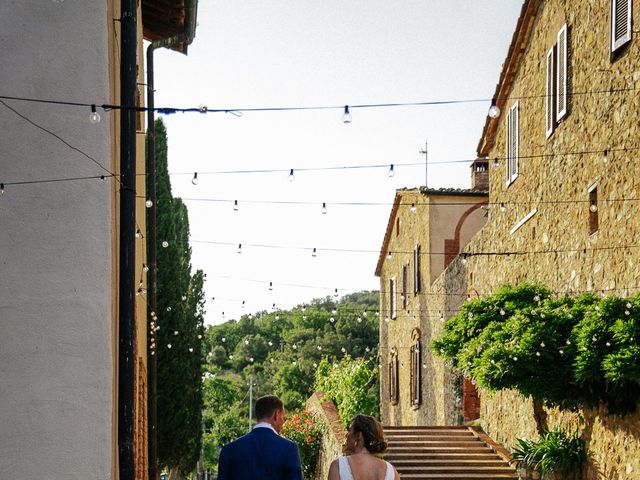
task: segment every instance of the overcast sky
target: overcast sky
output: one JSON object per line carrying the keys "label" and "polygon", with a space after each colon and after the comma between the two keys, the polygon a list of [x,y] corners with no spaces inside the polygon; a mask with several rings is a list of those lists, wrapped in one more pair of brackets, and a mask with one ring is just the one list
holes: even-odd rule
{"label": "overcast sky", "polygon": [[[240,0],[234,1],[200,0],[196,36],[187,56],[162,49],[155,56],[156,106],[230,108],[326,106],[475,99],[487,101],[433,106],[351,109],[352,123],[343,124],[341,110],[253,112],[237,116],[228,113],[180,114],[164,117],[169,137],[169,165],[174,195],[184,198],[189,210],[194,267],[206,272],[206,324],[216,324],[255,311],[289,307],[323,296],[380,288],[374,272],[396,188],[425,185],[424,155],[419,154],[428,140],[428,186],[470,187],[469,163],[473,159],[484,122],[522,3],[518,0]],[[388,177],[388,167],[317,171],[295,171],[304,168],[379,165],[418,163],[414,166],[395,166],[395,177]],[[282,168],[286,172],[225,174],[205,173]],[[376,203],[382,205],[335,205],[339,203]],[[350,249],[364,252],[338,252],[325,249]],[[294,169],[296,179],[290,183],[288,169]],[[470,160],[463,163],[435,163],[454,160]],[[198,172],[198,185],[191,182],[194,172]],[[324,201],[328,212],[320,213]]]}

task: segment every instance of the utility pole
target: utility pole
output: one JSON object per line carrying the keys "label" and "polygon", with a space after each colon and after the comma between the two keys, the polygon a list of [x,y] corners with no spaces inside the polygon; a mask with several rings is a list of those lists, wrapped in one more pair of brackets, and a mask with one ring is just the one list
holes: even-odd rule
{"label": "utility pole", "polygon": [[425,145],[424,150],[420,150],[418,154],[424,154],[425,156],[425,187],[428,187],[428,183],[427,185],[428,179],[428,143],[426,139],[425,141]]}
{"label": "utility pole", "polygon": [[254,378],[250,377],[249,388],[249,432],[251,432],[252,428],[252,414],[253,394],[253,379]]}

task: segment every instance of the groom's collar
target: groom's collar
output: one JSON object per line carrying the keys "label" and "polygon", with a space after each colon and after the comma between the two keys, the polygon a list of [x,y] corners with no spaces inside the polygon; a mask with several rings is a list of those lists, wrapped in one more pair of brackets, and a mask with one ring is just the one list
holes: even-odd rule
{"label": "groom's collar", "polygon": [[253,429],[262,428],[266,428],[271,429],[274,433],[278,434],[277,433],[273,426],[270,424],[266,422],[260,422],[253,427]]}

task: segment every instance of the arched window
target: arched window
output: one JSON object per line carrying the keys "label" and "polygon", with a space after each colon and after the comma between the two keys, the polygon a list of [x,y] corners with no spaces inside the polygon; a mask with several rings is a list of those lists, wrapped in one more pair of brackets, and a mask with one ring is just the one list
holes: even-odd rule
{"label": "arched window", "polygon": [[391,404],[396,405],[398,402],[398,390],[399,385],[398,376],[398,357],[397,350],[395,347],[391,349],[390,358],[388,366],[389,372],[389,397]]}
{"label": "arched window", "polygon": [[417,408],[422,402],[422,372],[421,367],[422,363],[421,332],[417,328],[412,331],[412,344],[410,348],[410,389],[411,405]]}

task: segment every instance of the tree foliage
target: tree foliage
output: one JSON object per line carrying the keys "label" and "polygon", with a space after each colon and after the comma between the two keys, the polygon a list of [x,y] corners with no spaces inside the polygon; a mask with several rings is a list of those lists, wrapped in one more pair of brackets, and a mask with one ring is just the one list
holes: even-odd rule
{"label": "tree foliage", "polygon": [[[218,427],[218,420],[213,418],[229,410],[223,421],[228,421],[234,438],[248,430],[248,399],[247,395],[249,380],[254,382],[254,398],[267,394],[276,394],[282,399],[288,412],[301,409],[313,392],[317,369],[323,360],[332,364],[348,357],[377,359],[378,331],[378,292],[362,292],[346,296],[338,301],[330,297],[314,300],[305,305],[299,305],[291,310],[244,315],[239,319],[208,327],[206,332],[207,370],[206,376],[213,376],[220,381],[230,380],[236,389],[233,398],[205,396],[205,448],[207,465],[212,466],[217,460],[217,449],[230,440]],[[370,388],[377,400],[377,377],[371,380]]]}
{"label": "tree foliage", "polygon": [[189,235],[189,225],[187,208],[181,200],[172,196],[167,165],[167,134],[163,121],[157,120],[155,124],[157,196],[156,203],[157,265],[158,270],[157,297],[157,323],[160,329],[156,331],[157,375],[157,410],[158,454],[159,464],[186,474],[194,469],[201,449],[202,400],[202,367],[204,356],[202,339],[204,334],[203,319],[204,311],[203,272],[199,270],[191,274],[191,250],[188,243]]}
{"label": "tree foliage", "polygon": [[635,410],[640,393],[640,349],[636,339],[640,338],[640,295],[630,299],[615,297],[600,298],[589,293],[574,297],[569,296],[553,297],[545,286],[526,283],[516,286],[503,286],[493,295],[465,303],[458,314],[445,322],[443,335],[432,343],[434,352],[448,360],[453,367],[488,390],[513,389],[533,398],[561,408],[576,409],[584,405],[596,407],[602,402],[606,403],[609,413],[624,414]]}

